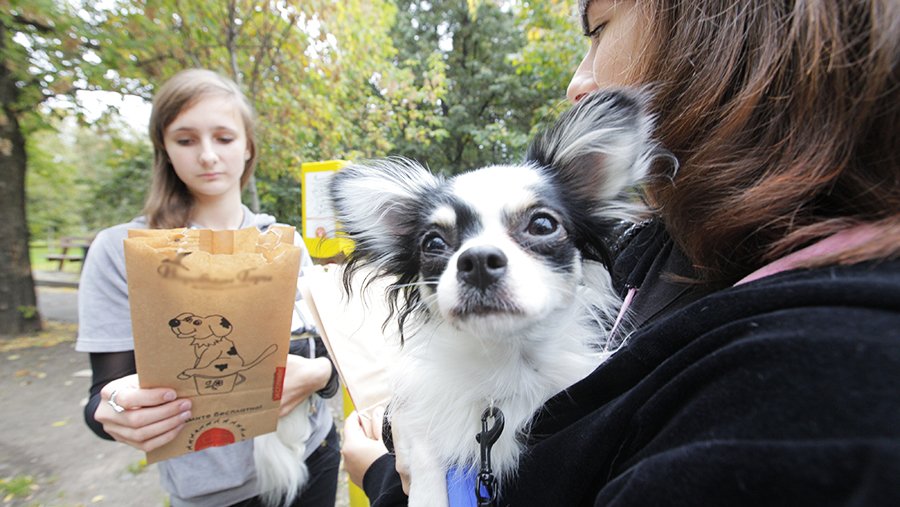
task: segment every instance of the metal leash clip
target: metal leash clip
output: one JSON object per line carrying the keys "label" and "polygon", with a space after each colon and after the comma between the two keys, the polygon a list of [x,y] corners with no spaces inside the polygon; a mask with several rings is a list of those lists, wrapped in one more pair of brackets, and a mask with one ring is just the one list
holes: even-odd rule
{"label": "metal leash clip", "polygon": [[[498,407],[491,406],[483,412],[481,419],[482,431],[475,436],[476,440],[480,445],[480,470],[476,479],[475,494],[478,507],[493,507],[497,499],[497,481],[493,473],[491,465],[491,448],[498,439],[504,428],[504,417],[502,412]],[[493,426],[488,430],[488,418],[493,418],[494,422]]]}

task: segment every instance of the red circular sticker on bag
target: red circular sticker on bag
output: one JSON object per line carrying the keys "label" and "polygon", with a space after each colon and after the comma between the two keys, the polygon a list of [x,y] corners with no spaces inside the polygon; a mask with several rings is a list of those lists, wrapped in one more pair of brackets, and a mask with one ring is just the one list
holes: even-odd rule
{"label": "red circular sticker on bag", "polygon": [[236,440],[234,434],[229,430],[222,428],[210,428],[199,435],[196,440],[194,447],[194,451],[199,451],[211,447],[219,447],[235,443]]}

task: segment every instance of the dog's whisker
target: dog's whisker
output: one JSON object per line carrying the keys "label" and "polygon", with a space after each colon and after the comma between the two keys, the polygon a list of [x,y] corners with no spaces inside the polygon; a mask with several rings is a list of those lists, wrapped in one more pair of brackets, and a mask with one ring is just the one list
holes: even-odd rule
{"label": "dog's whisker", "polygon": [[420,281],[411,282],[400,284],[392,284],[387,290],[394,291],[398,291],[402,289],[408,288],[429,287],[436,287],[438,282]]}

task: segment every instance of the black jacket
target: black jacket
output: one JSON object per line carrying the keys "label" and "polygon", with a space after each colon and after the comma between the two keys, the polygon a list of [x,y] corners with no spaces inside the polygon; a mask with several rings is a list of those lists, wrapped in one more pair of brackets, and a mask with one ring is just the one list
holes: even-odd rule
{"label": "black jacket", "polygon": [[[503,487],[500,505],[527,506],[676,506],[680,505],[753,506],[900,505],[900,348],[900,261],[784,272],[748,284],[708,293],[657,287],[652,293],[670,290],[670,297],[645,299],[642,312],[652,318],[626,341],[622,348],[588,377],[548,401],[538,413],[516,479]],[[384,458],[368,471],[364,484],[375,506],[404,504],[390,458]],[[659,265],[667,242],[663,239],[649,249]]]}

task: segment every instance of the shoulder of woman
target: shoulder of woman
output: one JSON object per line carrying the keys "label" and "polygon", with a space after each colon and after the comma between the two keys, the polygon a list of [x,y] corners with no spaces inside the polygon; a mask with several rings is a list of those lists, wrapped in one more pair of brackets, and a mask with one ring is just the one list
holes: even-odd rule
{"label": "shoulder of woman", "polygon": [[146,229],[146,223],[141,219],[135,219],[130,222],[119,224],[102,230],[96,234],[89,247],[82,271],[81,283],[86,286],[102,278],[107,278],[111,277],[124,280],[125,262],[124,241],[128,236],[128,231],[132,229]]}

